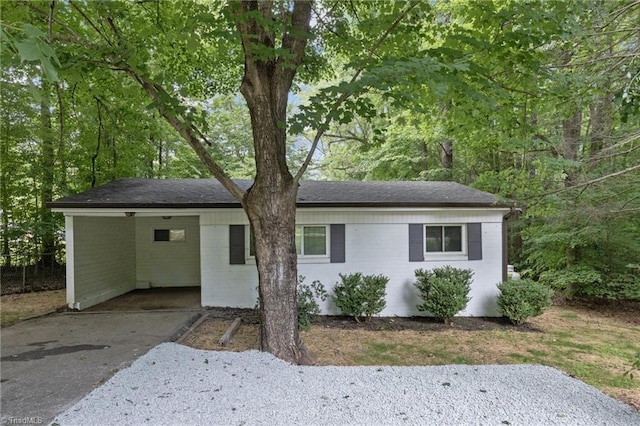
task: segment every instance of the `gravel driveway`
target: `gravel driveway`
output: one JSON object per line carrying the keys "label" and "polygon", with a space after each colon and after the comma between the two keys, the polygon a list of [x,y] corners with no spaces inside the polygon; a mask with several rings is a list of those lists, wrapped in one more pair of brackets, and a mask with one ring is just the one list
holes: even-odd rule
{"label": "gravel driveway", "polygon": [[164,343],[154,348],[128,368],[120,372],[56,419],[60,425],[113,424],[304,425],[351,424],[374,425],[502,425],[640,425],[640,413],[594,388],[553,368],[534,365],[478,366],[458,365],[423,367],[302,367],[288,364],[267,354],[254,351],[240,353],[203,351],[173,343]]}

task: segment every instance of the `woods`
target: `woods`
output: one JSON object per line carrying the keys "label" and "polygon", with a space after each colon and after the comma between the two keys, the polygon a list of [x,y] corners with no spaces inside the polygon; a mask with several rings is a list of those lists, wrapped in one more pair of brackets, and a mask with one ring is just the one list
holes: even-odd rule
{"label": "woods", "polygon": [[[255,237],[262,311],[261,348],[285,359],[306,363],[308,357],[296,330],[295,196],[300,179],[355,180],[454,180],[513,200],[520,213],[510,220],[510,261],[524,274],[570,296],[639,300],[640,294],[640,1],[626,1],[405,2],[387,1],[365,2],[217,2],[144,0],[137,2],[67,2],[45,1],[0,3],[2,55],[0,136],[3,269],[14,264],[17,255],[26,251],[45,266],[64,262],[63,219],[50,213],[45,202],[123,177],[215,177],[243,204]],[[245,193],[231,179],[252,177],[255,185]]]}

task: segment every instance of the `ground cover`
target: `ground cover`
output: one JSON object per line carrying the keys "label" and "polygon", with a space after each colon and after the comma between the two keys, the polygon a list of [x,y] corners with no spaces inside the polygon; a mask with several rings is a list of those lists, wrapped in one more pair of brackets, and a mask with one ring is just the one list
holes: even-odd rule
{"label": "ground cover", "polygon": [[56,311],[60,309],[64,309],[66,302],[65,290],[54,290],[52,291],[47,291],[28,293],[23,293],[4,295],[0,297],[0,322],[2,327],[11,325],[18,321]]}

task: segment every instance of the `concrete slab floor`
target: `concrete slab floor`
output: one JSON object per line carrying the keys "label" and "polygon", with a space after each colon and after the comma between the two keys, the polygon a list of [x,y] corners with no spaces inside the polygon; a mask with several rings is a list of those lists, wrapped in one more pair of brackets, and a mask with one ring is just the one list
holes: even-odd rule
{"label": "concrete slab floor", "polygon": [[1,404],[0,409],[2,424],[33,423],[47,423],[109,378],[120,369],[125,367],[159,343],[174,340],[201,316],[201,309],[191,310],[117,312],[87,312],[59,313],[24,321],[2,329],[0,369],[1,375]]}
{"label": "concrete slab floor", "polygon": [[201,287],[173,287],[171,288],[156,288],[135,290],[94,306],[83,311],[85,312],[112,311],[162,310],[195,309],[200,308],[201,304]]}

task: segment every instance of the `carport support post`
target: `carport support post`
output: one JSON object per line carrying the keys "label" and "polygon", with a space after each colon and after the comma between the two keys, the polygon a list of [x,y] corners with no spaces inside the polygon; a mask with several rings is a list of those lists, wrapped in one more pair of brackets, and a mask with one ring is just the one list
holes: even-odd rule
{"label": "carport support post", "polygon": [[73,216],[65,215],[65,230],[66,252],[66,300],[69,308],[73,309],[75,304],[75,282],[74,275],[75,267],[74,262],[75,260]]}

